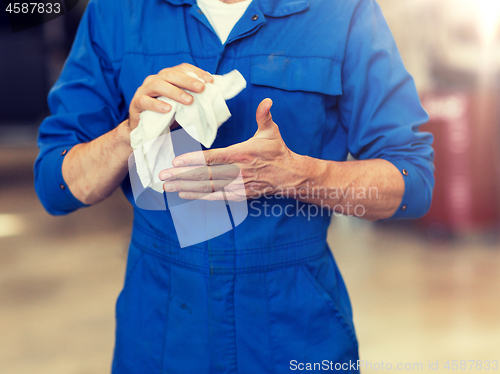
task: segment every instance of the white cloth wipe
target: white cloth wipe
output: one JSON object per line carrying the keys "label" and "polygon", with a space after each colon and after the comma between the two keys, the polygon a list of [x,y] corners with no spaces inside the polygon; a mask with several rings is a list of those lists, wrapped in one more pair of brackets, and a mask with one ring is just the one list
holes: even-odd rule
{"label": "white cloth wipe", "polygon": [[[185,105],[163,96],[156,98],[169,104],[173,108],[167,113],[159,113],[151,111],[141,112],[138,127],[133,130],[130,135],[138,175],[144,188],[150,187],[159,192],[163,192],[163,183],[159,178],[159,174],[162,170],[172,167],[172,162],[175,157],[172,141],[170,135],[170,126],[176,121],[193,138],[207,148],[210,148],[216,138],[217,130],[231,115],[225,101],[234,97],[246,87],[246,82],[243,76],[236,69],[225,75],[214,75],[214,83],[205,83],[205,89],[201,94],[185,90],[195,98],[190,105]],[[187,74],[204,82],[196,74],[189,72]]]}

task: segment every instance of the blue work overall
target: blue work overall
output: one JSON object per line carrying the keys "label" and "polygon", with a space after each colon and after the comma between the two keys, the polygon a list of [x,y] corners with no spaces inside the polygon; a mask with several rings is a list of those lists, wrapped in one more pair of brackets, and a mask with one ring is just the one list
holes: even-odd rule
{"label": "blue work overall", "polygon": [[[92,140],[109,131],[127,118],[131,99],[146,77],[166,68],[189,62],[213,74],[224,74],[237,68],[247,80],[247,88],[227,103],[233,117],[221,126],[212,149],[224,147],[250,139],[258,128],[254,117],[258,104],[266,97],[273,99],[272,115],[288,148],[299,154],[331,161],[345,161],[349,153],[358,160],[382,158],[396,165],[406,185],[402,203],[392,218],[413,218],[423,215],[430,205],[433,183],[432,135],[417,130],[428,118],[419,101],[414,82],[405,69],[392,36],[377,4],[372,0],[253,0],[223,45],[194,0],[91,0],[83,17],[70,55],[48,98],[52,114],[42,123],[39,135],[40,153],[35,165],[35,187],[44,206],[51,214],[65,214],[85,206],[72,195],[61,174],[62,160],[74,145]],[[350,373],[359,372],[353,364],[358,358],[358,349],[348,294],[325,237],[331,216],[324,210],[289,198],[265,197],[248,202],[248,218],[225,234],[181,249],[169,209],[153,211],[136,206],[128,177],[121,187],[134,209],[134,223],[124,287],[118,299],[116,313],[117,326],[113,373],[287,373],[304,364],[330,365],[329,370]]]}

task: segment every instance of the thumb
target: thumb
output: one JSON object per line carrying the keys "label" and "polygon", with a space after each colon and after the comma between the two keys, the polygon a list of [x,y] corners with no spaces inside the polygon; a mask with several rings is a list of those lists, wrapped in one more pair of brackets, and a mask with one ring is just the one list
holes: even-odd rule
{"label": "thumb", "polygon": [[256,111],[256,119],[258,127],[258,130],[263,131],[267,130],[272,127],[276,126],[272,120],[272,116],[270,110],[273,104],[272,100],[266,97],[259,105]]}

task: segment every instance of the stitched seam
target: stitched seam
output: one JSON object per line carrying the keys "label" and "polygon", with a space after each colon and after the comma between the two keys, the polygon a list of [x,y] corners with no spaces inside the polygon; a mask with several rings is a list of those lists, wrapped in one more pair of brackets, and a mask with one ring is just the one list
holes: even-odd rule
{"label": "stitched seam", "polygon": [[285,250],[303,245],[304,244],[311,244],[320,241],[324,240],[326,238],[326,234],[322,234],[312,238],[305,239],[301,241],[291,243],[287,243],[275,246],[273,246],[271,250],[269,247],[262,246],[264,247],[258,247],[240,250],[229,250],[232,251],[237,252],[240,254],[252,253],[273,252]]}
{"label": "stitched seam", "polygon": [[302,271],[308,280],[315,290],[318,295],[323,301],[332,311],[334,315],[340,323],[344,330],[348,335],[355,348],[358,348],[358,343],[354,333],[349,325],[345,320],[344,316],[341,314],[337,307],[331,299],[332,303],[328,302],[318,289],[319,287],[324,293],[328,294],[326,292],[309,271],[304,266],[300,266],[301,271]]}
{"label": "stitched seam", "polygon": [[233,283],[232,285],[233,289],[232,296],[232,312],[233,312],[231,324],[233,328],[232,327],[233,338],[234,338],[232,347],[230,347],[230,350],[232,350],[234,355],[233,357],[234,363],[235,373],[238,373],[237,351],[237,336],[236,325],[235,304],[235,292],[236,278],[236,274],[234,274],[232,278],[233,279]]}
{"label": "stitched seam", "polygon": [[129,281],[129,279],[133,274],[137,267],[139,263],[143,258],[145,254],[145,252],[143,251],[141,251],[140,255],[137,259],[135,263],[129,271],[125,278],[124,283],[124,288]]}
{"label": "stitched seam", "polygon": [[166,242],[166,243],[171,244],[177,246],[178,244],[179,243],[175,243],[167,237],[158,235],[158,234],[151,231],[136,223],[133,228],[149,236],[152,236]]}
{"label": "stitched seam", "polygon": [[[208,337],[206,349],[209,354],[208,365],[210,371],[212,364],[212,346],[210,338],[211,318],[208,318],[208,322],[206,325],[206,336]],[[210,313],[210,276],[204,276],[205,281],[206,293],[207,297],[206,298],[207,313]]]}
{"label": "stitched seam", "polygon": [[168,266],[169,276],[169,283],[168,288],[169,286],[168,292],[166,310],[166,318],[164,332],[164,336],[162,348],[162,353],[160,371],[162,373],[164,373],[164,368],[165,350],[167,338],[168,331],[169,313],[169,309],[171,296],[172,282],[171,274],[171,270],[170,266]]}
{"label": "stitched seam", "polygon": [[[210,56],[197,56],[192,54],[188,51],[175,52],[171,53],[166,52],[164,53],[148,53],[142,52],[128,51],[120,58],[109,62],[113,64],[119,63],[123,61],[127,55],[155,56],[171,56],[185,54],[190,56],[196,59],[208,59],[217,58],[218,55]],[[259,57],[267,57],[271,55],[276,57],[295,58],[305,59],[310,58],[315,58],[324,59],[339,63],[343,61],[326,56],[317,56],[313,55],[303,56],[287,55],[281,54],[279,55],[270,53],[268,54],[254,54],[239,56],[224,56],[224,59],[229,59],[234,60],[250,58]]]}
{"label": "stitched seam", "polygon": [[[321,241],[326,238],[326,234],[321,234],[317,236],[300,241],[278,245],[271,248],[268,246],[257,247],[245,249],[237,250],[239,249],[225,249],[215,250],[223,252],[230,254],[237,252],[238,254],[257,253],[261,253],[274,252],[288,249],[300,246],[304,244],[311,244],[316,242]],[[152,236],[175,246],[179,245],[168,238],[168,237],[157,234],[142,228],[142,226],[136,224],[134,227],[135,228],[147,235]],[[181,250],[184,250],[197,253],[205,253],[205,249],[198,247],[194,247],[191,249],[185,249],[181,248]]]}
{"label": "stitched seam", "polygon": [[269,293],[268,275],[266,272],[265,277],[266,291],[267,313],[267,318],[268,332],[269,342],[271,350],[270,355],[272,362],[272,364],[273,372],[277,373],[276,366],[276,362],[274,352],[275,352],[275,348],[273,342],[271,330],[270,315]]}
{"label": "stitched seam", "polygon": [[[278,58],[282,57],[287,58],[298,58],[302,59],[313,58],[324,59],[339,63],[342,63],[342,61],[333,58],[328,56],[318,56],[314,55],[300,56],[280,54],[275,54],[269,53],[271,54],[255,54],[247,56],[239,57],[238,57],[234,59],[240,58],[257,57],[261,56],[264,57],[268,57],[271,55]],[[227,58],[231,58],[233,57],[229,57]]]}
{"label": "stitched seam", "polygon": [[[261,266],[254,266],[231,268],[213,268],[213,274],[225,275],[229,275],[237,273],[239,274],[254,273],[263,273],[281,269],[291,267],[319,258],[325,254],[321,251],[320,253],[296,260]],[[204,273],[208,273],[212,270],[207,267],[198,266],[186,263],[169,257],[158,252],[152,251],[134,240],[133,241],[134,245],[143,251],[160,258],[167,260],[169,263],[179,267],[198,272]]]}

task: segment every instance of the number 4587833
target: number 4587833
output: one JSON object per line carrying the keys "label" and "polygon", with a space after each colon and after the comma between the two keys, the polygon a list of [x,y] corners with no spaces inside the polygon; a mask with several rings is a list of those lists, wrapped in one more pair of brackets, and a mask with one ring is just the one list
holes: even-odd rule
{"label": "number 4587833", "polygon": [[5,11],[9,13],[13,13],[17,14],[21,13],[26,14],[30,13],[31,14],[40,14],[47,13],[45,14],[56,13],[61,13],[61,4],[56,2],[54,3],[9,3]]}

